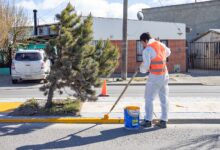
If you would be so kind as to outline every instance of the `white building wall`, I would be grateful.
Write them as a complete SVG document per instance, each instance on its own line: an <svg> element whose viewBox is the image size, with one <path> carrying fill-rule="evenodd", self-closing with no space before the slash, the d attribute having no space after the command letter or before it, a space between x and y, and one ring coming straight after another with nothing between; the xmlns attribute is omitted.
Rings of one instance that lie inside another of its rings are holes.
<svg viewBox="0 0 220 150"><path fill-rule="evenodd" d="M185 24L179 23L158 22L152 21L144 21L132 20L128 20L128 40L138 40L141 34L145 32L149 32L154 38L158 38L166 40L184 40L186 39L186 35L185 28L186 28ZM118 40L122 40L122 19L108 18L102 18L94 17L93 20L93 34L94 40L98 40L100 39L107 40L105 39ZM42 25L38 27L38 35L48 35L48 28L50 28L50 26L44 26ZM50 35L55 34L51 29L50 31ZM41 29L41 33L39 32ZM85 17L82 18L85 19Z"/></svg>
<svg viewBox="0 0 220 150"><path fill-rule="evenodd" d="M177 23L158 22L152 21L144 21L132 20L128 20L128 40L138 40L141 34L145 32L149 32L154 38L166 39L167 40L172 39L181 40L185 40L186 38L185 28L186 28L185 24ZM118 19L100 18L95 18L94 17L93 22L94 40L104 39L118 40L122 40L122 19Z"/></svg>

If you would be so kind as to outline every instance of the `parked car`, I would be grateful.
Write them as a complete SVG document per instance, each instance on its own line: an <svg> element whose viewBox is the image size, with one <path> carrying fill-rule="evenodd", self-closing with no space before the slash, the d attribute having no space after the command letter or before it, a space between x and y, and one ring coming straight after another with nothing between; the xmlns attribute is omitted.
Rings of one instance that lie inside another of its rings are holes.
<svg viewBox="0 0 220 150"><path fill-rule="evenodd" d="M50 72L50 69L51 65L50 61L43 50L19 50L21 51L17 51L13 60L12 61L11 69L12 83L14 84L18 82L20 80L45 80L47 76Z"/></svg>

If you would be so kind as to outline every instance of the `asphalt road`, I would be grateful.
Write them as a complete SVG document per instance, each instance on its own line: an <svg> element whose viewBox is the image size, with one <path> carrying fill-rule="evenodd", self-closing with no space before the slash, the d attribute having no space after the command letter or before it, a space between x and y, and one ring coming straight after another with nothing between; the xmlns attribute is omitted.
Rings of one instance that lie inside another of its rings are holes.
<svg viewBox="0 0 220 150"><path fill-rule="evenodd" d="M42 124L38 123L32 124L27 123L25 124L0 124L0 141L1 149L6 150L15 150L13 149L22 150L27 150L31 149L35 150L48 149L91 150L135 150L148 150L146 149L155 150L192 150L215 150L220 149L220 126L218 125L202 124L198 125L195 124L169 125L167 129L160 129L155 127L148 129L142 129L138 131L129 131L123 128L123 125L103 125L81 124Z"/></svg>
<svg viewBox="0 0 220 150"><path fill-rule="evenodd" d="M173 97L219 97L220 95L220 86L216 86L192 85L187 85L189 86L183 85L171 85L170 88L170 96ZM0 87L0 98L33 98L31 97L40 98L45 98L45 97L41 91L39 91L39 87L43 84L32 84L28 83L30 84L19 84L15 86ZM129 97L143 97L145 87L143 86L130 86L127 90L124 96ZM109 95L117 98L122 91L124 87L125 86L108 86L107 89L108 89L108 93ZM66 97L70 94L74 93L66 88L63 95L59 95L58 93L55 94L55 98ZM100 94L101 90L100 88L96 88L97 94Z"/></svg>

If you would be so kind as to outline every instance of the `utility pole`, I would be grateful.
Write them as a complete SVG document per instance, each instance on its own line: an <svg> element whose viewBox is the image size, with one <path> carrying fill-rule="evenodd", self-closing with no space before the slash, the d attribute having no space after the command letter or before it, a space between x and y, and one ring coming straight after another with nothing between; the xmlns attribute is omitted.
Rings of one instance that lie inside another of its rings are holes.
<svg viewBox="0 0 220 150"><path fill-rule="evenodd" d="M126 80L127 78L127 46L128 48L127 44L128 46L127 41L127 22L128 6L128 0L124 0L123 5L123 28L122 26L123 31L123 35L122 50L121 67L121 76L123 80Z"/></svg>
<svg viewBox="0 0 220 150"><path fill-rule="evenodd" d="M35 9L33 10L34 16L34 34L36 37L38 33L37 28L37 10Z"/></svg>

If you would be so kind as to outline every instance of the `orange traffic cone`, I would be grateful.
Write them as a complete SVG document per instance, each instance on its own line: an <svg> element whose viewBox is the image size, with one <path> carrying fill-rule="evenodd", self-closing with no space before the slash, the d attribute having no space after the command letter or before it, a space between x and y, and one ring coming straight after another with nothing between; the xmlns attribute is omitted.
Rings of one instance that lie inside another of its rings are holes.
<svg viewBox="0 0 220 150"><path fill-rule="evenodd" d="M107 87L106 80L104 80L102 88L102 91L100 95L98 96L109 96L107 93Z"/></svg>

